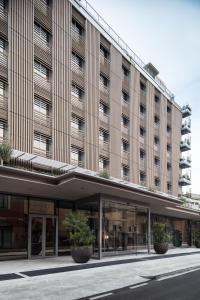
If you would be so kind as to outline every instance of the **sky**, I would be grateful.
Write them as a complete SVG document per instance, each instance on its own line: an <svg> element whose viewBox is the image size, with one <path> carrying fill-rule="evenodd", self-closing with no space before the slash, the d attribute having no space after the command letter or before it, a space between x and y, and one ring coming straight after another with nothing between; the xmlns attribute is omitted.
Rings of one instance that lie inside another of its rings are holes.
<svg viewBox="0 0 200 300"><path fill-rule="evenodd" d="M200 193L200 116L200 17L200 0L87 0L107 22L123 39L131 48L145 63L152 62L159 71L159 76L165 83L170 91L175 94L175 100L180 106L188 104L192 107L192 149L191 153L192 163L192 184L191 189L192 193Z"/></svg>

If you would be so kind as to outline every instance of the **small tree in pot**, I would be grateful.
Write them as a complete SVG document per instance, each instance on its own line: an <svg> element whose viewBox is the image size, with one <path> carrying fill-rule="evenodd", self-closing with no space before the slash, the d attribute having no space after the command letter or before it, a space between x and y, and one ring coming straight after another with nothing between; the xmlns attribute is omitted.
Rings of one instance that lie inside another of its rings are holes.
<svg viewBox="0 0 200 300"><path fill-rule="evenodd" d="M63 224L67 227L66 228L70 233L70 240L72 245L71 254L75 262L80 263L86 263L90 258L92 254L92 245L95 241L95 237L88 224L88 219L83 213L77 212L73 212L68 216L67 216Z"/></svg>
<svg viewBox="0 0 200 300"><path fill-rule="evenodd" d="M1 144L0 145L0 163L2 167L4 163L4 162L8 162L11 158L12 153L12 149L10 145L5 143Z"/></svg>
<svg viewBox="0 0 200 300"><path fill-rule="evenodd" d="M166 230L165 224L159 223L155 223L153 226L153 237L154 249L157 254L163 254L167 252L168 250L168 240L169 238L167 233Z"/></svg>
<svg viewBox="0 0 200 300"><path fill-rule="evenodd" d="M200 230L196 230L194 233L194 243L196 247L196 248L200 248Z"/></svg>

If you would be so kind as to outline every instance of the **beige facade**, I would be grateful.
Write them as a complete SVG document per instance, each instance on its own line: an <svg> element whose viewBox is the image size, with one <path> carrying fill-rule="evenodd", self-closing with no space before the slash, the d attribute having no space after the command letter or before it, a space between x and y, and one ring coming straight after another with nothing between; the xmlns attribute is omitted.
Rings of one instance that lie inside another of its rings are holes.
<svg viewBox="0 0 200 300"><path fill-rule="evenodd" d="M0 14L0 38L3 42L3 49L0 53L0 79L3 91L0 95L0 121L3 125L5 132L3 139L7 139L14 149L43 156L66 163L79 165L91 170L99 172L106 168L112 177L121 178L157 190L177 196L179 191L179 163L181 155L180 148L182 114L179 107L170 96L167 96L148 74L129 61L127 57L115 45L84 13L84 17L69 0L12 0L6 1L0 0L3 13Z"/></svg>

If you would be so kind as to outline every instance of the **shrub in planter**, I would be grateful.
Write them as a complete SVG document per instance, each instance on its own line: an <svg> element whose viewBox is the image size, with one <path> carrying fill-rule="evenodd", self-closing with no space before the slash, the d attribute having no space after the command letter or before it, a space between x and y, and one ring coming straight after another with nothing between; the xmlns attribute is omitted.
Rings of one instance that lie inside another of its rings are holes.
<svg viewBox="0 0 200 300"><path fill-rule="evenodd" d="M177 230L174 230L173 235L173 240L172 238L173 242L173 245L176 247L181 247L182 243L182 235L181 231Z"/></svg>
<svg viewBox="0 0 200 300"><path fill-rule="evenodd" d="M167 252L168 250L168 241L169 237L166 231L166 229L165 224L159 223L155 223L153 226L153 239L154 249L157 254L163 254Z"/></svg>
<svg viewBox="0 0 200 300"><path fill-rule="evenodd" d="M194 233L194 243L196 247L196 248L200 248L200 230L196 230Z"/></svg>
<svg viewBox="0 0 200 300"><path fill-rule="evenodd" d="M63 224L67 227L66 228L70 233L70 241L72 246L71 253L72 257L76 263L86 263L90 258L92 254L92 245L95 240L95 237L88 224L88 219L83 213L77 212L73 212L68 216L67 216Z"/></svg>
<svg viewBox="0 0 200 300"><path fill-rule="evenodd" d="M11 158L12 153L12 149L10 145L5 143L1 144L0 145L0 162L3 167L4 162L8 162Z"/></svg>

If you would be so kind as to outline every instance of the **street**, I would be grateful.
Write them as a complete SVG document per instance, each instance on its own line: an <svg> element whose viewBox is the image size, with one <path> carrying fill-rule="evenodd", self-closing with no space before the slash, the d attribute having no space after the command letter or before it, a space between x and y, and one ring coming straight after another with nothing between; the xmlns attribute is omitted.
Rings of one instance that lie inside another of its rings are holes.
<svg viewBox="0 0 200 300"><path fill-rule="evenodd" d="M128 299L145 300L196 300L200 299L200 270L196 271L181 275L175 277L158 279L159 280L152 280L147 283L136 286L132 288L130 287L121 289L116 291L112 291L112 295L105 297L99 298L97 299L115 300L119 300L123 299L124 300ZM96 299L91 297L87 299Z"/></svg>

